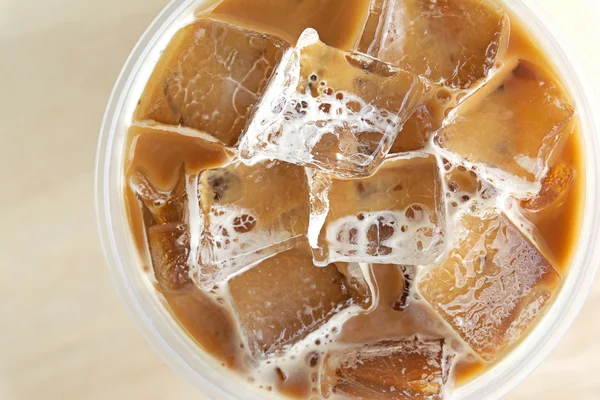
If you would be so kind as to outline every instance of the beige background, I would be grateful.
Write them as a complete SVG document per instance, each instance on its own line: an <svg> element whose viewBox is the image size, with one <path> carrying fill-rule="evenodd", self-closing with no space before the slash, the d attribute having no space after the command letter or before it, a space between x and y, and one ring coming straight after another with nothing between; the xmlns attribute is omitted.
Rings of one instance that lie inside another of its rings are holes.
<svg viewBox="0 0 600 400"><path fill-rule="evenodd" d="M114 81L132 46L167 0L0 0L0 173L2 192L0 202L0 399L198 399L202 397L170 370L149 347L123 309L111 284L98 243L93 206L93 166L97 134L105 104ZM534 399L600 399L600 323L596 311L600 305L600 280L597 280L588 301L573 327L551 356L507 398L511 400ZM600 93L600 0L540 0L571 39L592 78L596 91Z"/></svg>

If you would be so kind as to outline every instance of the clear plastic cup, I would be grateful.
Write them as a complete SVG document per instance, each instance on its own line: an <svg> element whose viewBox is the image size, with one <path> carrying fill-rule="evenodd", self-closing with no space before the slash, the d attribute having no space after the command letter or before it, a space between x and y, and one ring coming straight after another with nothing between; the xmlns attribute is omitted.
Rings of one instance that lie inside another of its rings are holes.
<svg viewBox="0 0 600 400"><path fill-rule="evenodd" d="M154 348L172 368L208 398L213 400L228 399L258 400L279 397L256 389L219 365L185 334L161 303L141 272L140 263L131 235L122 194L124 185L123 169L125 152L125 138L134 108L161 52L178 28L191 21L193 9L208 1L198 0L173 0L157 17L142 36L128 58L115 85L106 110L100 134L97 152L95 182L97 219L104 252L115 286L125 306L141 331ZM582 305L593 282L600 260L600 201L599 197L600 159L599 137L600 119L599 107L590 83L579 60L558 28L535 0L503 0L504 4L522 19L550 56L573 100L580 119L584 142L586 177L584 216L580 238L572 266L553 305L525 340L498 364L469 383L453 391L449 399L497 399L513 388L537 367L552 350L568 329Z"/></svg>

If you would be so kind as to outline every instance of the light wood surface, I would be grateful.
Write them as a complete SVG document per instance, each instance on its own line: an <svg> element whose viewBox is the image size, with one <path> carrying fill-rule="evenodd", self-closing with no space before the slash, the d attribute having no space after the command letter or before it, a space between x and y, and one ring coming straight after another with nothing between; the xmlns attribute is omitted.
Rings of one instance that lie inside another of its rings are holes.
<svg viewBox="0 0 600 400"><path fill-rule="evenodd" d="M164 5L167 0L0 0L0 115L2 138L0 149L0 178L3 188L0 198L0 361L0 399L203 399L201 395L172 372L150 348L123 309L111 284L98 242L94 216L93 167L96 142L102 114L114 81L131 48L145 28ZM506 398L512 400L537 399L600 399L600 322L596 311L600 305L600 283L598 279L575 324L550 357ZM592 78L596 91L600 91L600 0L541 0L570 38Z"/></svg>

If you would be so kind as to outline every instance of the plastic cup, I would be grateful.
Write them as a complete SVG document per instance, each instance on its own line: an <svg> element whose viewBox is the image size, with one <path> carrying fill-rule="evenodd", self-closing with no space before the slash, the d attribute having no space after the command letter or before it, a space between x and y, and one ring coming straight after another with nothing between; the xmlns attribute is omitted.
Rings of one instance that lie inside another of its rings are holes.
<svg viewBox="0 0 600 400"><path fill-rule="evenodd" d="M113 280L121 299L140 330L153 347L171 367L210 400L228 399L259 400L280 396L256 389L219 365L185 334L162 304L142 274L139 260L131 235L123 198L124 176L123 172L126 133L135 106L161 52L179 27L191 21L193 10L207 1L197 0L172 0L157 17L142 36L128 58L117 80L107 106L98 142L95 179L97 221L104 252ZM600 261L600 202L599 195L600 163L600 148L598 134L600 127L600 109L587 76L568 42L551 19L535 0L503 0L504 5L510 9L522 20L548 53L572 98L579 117L583 136L586 174L586 192L581 235L571 268L552 306L525 340L498 364L469 383L453 391L447 398L454 399L497 399L512 389L538 366L548 355L569 328L587 296Z"/></svg>

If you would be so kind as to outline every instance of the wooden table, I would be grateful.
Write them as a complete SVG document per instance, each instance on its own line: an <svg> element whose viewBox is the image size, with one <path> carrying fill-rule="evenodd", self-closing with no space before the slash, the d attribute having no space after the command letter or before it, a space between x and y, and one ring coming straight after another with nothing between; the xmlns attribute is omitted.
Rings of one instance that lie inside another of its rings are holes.
<svg viewBox="0 0 600 400"><path fill-rule="evenodd" d="M4 146L0 146L0 179L3 189L0 199L0 277L0 399L14 400L29 399L198 399L202 397L168 368L150 348L123 309L111 284L99 246L94 216L93 167L97 135L104 107L115 79L131 48L145 28L164 5L167 0L0 0L0 120ZM587 303L570 331L551 356L507 398L511 400L528 399L600 399L600 323L596 311L600 305L600 281L597 281ZM600 0L544 0L543 3L570 37L592 77L596 90L600 92L600 60L598 41L600 34Z"/></svg>

